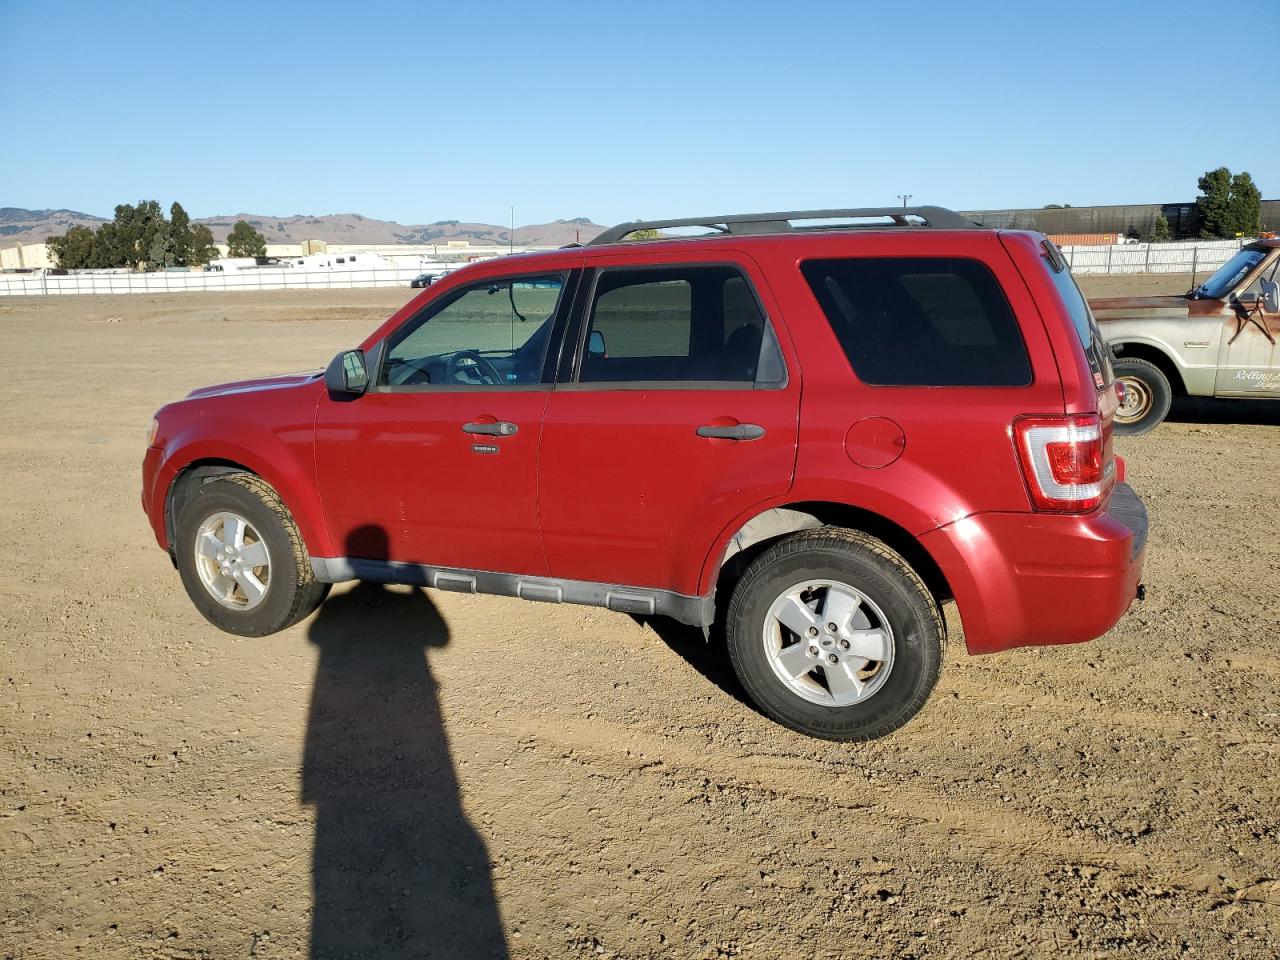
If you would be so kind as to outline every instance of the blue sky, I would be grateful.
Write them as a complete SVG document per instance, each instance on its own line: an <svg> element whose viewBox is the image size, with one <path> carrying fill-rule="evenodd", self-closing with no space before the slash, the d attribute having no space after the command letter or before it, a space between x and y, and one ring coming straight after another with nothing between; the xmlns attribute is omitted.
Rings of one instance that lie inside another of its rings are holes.
<svg viewBox="0 0 1280 960"><path fill-rule="evenodd" d="M1230 65L1267 62L1280 35L1280 2L1257 0L1232 5L1230 27L1202 2L805 2L508 2L100 3L0 1L0 206L67 207L104 216L119 202L180 200L192 215L358 213L407 223L454 219L505 223L512 203L520 224L585 215L604 223L637 217L897 202L896 194L958 208L1191 200L1199 173L1220 165L1251 171L1266 197L1280 197L1280 126L1273 117L1278 85Z"/></svg>

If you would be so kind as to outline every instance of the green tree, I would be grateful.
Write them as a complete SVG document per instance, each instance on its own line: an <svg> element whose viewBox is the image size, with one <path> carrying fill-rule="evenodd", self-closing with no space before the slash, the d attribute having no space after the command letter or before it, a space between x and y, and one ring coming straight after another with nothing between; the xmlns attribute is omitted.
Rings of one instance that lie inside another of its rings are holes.
<svg viewBox="0 0 1280 960"><path fill-rule="evenodd" d="M265 256L266 252L265 238L244 220L236 222L229 234L227 241L230 257L254 257Z"/></svg>
<svg viewBox="0 0 1280 960"><path fill-rule="evenodd" d="M115 220L118 249L124 265L140 268L147 263L152 250L156 247L157 235L168 233L168 223L158 202L153 200L142 200L136 206L125 204L115 207Z"/></svg>
<svg viewBox="0 0 1280 960"><path fill-rule="evenodd" d="M1248 172L1241 172L1231 178L1228 211L1228 225L1234 235L1252 236L1259 231L1261 219L1261 193Z"/></svg>
<svg viewBox="0 0 1280 960"><path fill-rule="evenodd" d="M70 228L65 235L49 237L47 243L50 253L57 266L68 270L88 268L93 265L96 236L94 230L82 225L77 225Z"/></svg>
<svg viewBox="0 0 1280 960"><path fill-rule="evenodd" d="M211 230L207 225L197 224L191 231L191 245L188 260L189 265L203 266L216 257L218 253Z"/></svg>
<svg viewBox="0 0 1280 960"><path fill-rule="evenodd" d="M192 247L192 233L190 225L190 218L180 203L175 201L171 206L168 231L175 264L180 265L186 265L190 262Z"/></svg>
<svg viewBox="0 0 1280 960"><path fill-rule="evenodd" d="M1261 206L1261 193L1248 172L1242 172L1233 176L1228 168L1222 167L1205 173L1198 181L1200 193L1196 200L1195 211L1200 237L1205 238L1229 238L1256 233L1260 226Z"/></svg>
<svg viewBox="0 0 1280 960"><path fill-rule="evenodd" d="M177 265L174 239L169 231L165 230L154 234L147 252L145 259L148 269L157 270L172 267Z"/></svg>
<svg viewBox="0 0 1280 960"><path fill-rule="evenodd" d="M660 238L660 234L658 230L650 228L645 228L634 231L627 236L628 240L642 241L655 240Z"/></svg>
<svg viewBox="0 0 1280 960"><path fill-rule="evenodd" d="M107 222L100 225L96 233L89 267L97 269L113 268L125 265L124 253L121 247L118 228L114 222Z"/></svg>
<svg viewBox="0 0 1280 960"><path fill-rule="evenodd" d="M1170 226L1167 219L1162 212L1156 215L1151 237L1151 242L1164 242L1170 240Z"/></svg>
<svg viewBox="0 0 1280 960"><path fill-rule="evenodd" d="M1200 236L1207 239L1229 238L1234 236L1230 216L1231 173L1228 168L1222 167L1207 172L1197 180L1200 193L1195 202L1195 214Z"/></svg>

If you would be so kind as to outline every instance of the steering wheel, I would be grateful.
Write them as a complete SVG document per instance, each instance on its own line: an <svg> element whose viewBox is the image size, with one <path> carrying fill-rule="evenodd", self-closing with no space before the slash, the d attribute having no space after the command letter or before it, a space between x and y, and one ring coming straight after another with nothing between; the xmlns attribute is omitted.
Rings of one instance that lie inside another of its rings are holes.
<svg viewBox="0 0 1280 960"><path fill-rule="evenodd" d="M393 385L412 385L431 384L435 379L432 375L432 369L436 368L436 373L442 377L440 369L445 366L444 362L436 358L425 358L413 360L408 360L393 358L388 370L388 382Z"/></svg>
<svg viewBox="0 0 1280 960"><path fill-rule="evenodd" d="M447 362L445 382L451 384L457 382L457 374L467 370L466 376L470 378L472 372L479 376L479 383L491 385L501 385L505 383L504 378L489 360L476 350L461 350L452 355Z"/></svg>

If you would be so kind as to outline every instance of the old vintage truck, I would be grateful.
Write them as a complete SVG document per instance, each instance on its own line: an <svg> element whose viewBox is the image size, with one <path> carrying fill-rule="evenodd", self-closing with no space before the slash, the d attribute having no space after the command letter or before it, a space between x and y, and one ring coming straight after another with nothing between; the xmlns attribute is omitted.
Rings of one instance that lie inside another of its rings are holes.
<svg viewBox="0 0 1280 960"><path fill-rule="evenodd" d="M1149 432L1166 417L1174 395L1280 399L1280 278L1280 239L1264 239L1247 244L1208 279L1184 295L1094 299L1089 302L1103 335L1115 352L1114 372L1124 388L1124 397L1115 418L1116 433L1133 435Z"/></svg>

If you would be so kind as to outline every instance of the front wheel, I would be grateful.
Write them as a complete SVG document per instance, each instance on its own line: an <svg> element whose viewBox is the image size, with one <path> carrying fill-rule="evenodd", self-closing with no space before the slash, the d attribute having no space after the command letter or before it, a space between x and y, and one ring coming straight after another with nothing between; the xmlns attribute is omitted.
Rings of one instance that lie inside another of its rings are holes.
<svg viewBox="0 0 1280 960"><path fill-rule="evenodd" d="M220 629L237 635L256 637L278 632L306 617L322 602L331 585L315 580L306 548L289 512L270 485L250 473L224 475L199 486L176 520L176 556L180 575L190 599L203 616Z"/></svg>
<svg viewBox="0 0 1280 960"><path fill-rule="evenodd" d="M923 706L938 679L945 629L937 604L916 573L881 541L857 531L826 527L795 534L775 543L750 564L733 591L726 622L726 637L732 665L749 696L768 716L801 733L829 740L864 741L887 735L907 723Z"/></svg>
<svg viewBox="0 0 1280 960"><path fill-rule="evenodd" d="M1124 358L1115 360L1113 367L1116 378L1124 386L1124 397L1114 417L1114 430L1118 435L1142 435L1154 429L1168 414L1172 399L1172 389L1168 379L1158 367L1146 360L1138 358Z"/></svg>

